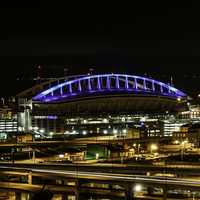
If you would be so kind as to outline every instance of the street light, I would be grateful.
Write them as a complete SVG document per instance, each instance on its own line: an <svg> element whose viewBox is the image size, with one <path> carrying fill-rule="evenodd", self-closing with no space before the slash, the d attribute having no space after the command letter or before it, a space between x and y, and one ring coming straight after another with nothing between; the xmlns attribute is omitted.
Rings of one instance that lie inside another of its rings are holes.
<svg viewBox="0 0 200 200"><path fill-rule="evenodd" d="M44 133L44 129L40 129L40 133Z"/></svg>
<svg viewBox="0 0 200 200"><path fill-rule="evenodd" d="M177 140L174 141L175 144L179 144L179 141Z"/></svg>
<svg viewBox="0 0 200 200"><path fill-rule="evenodd" d="M104 118L103 121L103 123L108 123L108 119Z"/></svg>
<svg viewBox="0 0 200 200"><path fill-rule="evenodd" d="M96 156L96 160L100 159L99 158L99 153L95 153L97 154L94 156Z"/></svg>
<svg viewBox="0 0 200 200"><path fill-rule="evenodd" d="M139 151L140 145L139 143L138 145L138 149L137 147L138 154L139 156L140 149Z"/></svg>
<svg viewBox="0 0 200 200"><path fill-rule="evenodd" d="M152 152L158 149L158 146L155 144L151 144L150 149L151 153L154 153Z"/></svg>
<svg viewBox="0 0 200 200"><path fill-rule="evenodd" d="M127 134L127 130L125 129L123 129L122 132L123 133L125 134L126 132Z"/></svg>
<svg viewBox="0 0 200 200"><path fill-rule="evenodd" d="M103 130L103 133L106 134L109 132L107 130Z"/></svg>
<svg viewBox="0 0 200 200"><path fill-rule="evenodd" d="M39 128L38 127L34 127L32 128L36 131L38 131Z"/></svg>
<svg viewBox="0 0 200 200"><path fill-rule="evenodd" d="M64 154L59 154L59 158L64 158Z"/></svg>
<svg viewBox="0 0 200 200"><path fill-rule="evenodd" d="M142 185L140 184L136 184L134 187L134 191L137 192L141 192L142 190Z"/></svg>
<svg viewBox="0 0 200 200"><path fill-rule="evenodd" d="M50 132L49 135L52 136L54 135L54 132Z"/></svg>
<svg viewBox="0 0 200 200"><path fill-rule="evenodd" d="M82 134L85 135L87 134L87 131L85 130L83 130Z"/></svg>
<svg viewBox="0 0 200 200"><path fill-rule="evenodd" d="M65 135L69 134L69 131L65 131L64 134Z"/></svg>

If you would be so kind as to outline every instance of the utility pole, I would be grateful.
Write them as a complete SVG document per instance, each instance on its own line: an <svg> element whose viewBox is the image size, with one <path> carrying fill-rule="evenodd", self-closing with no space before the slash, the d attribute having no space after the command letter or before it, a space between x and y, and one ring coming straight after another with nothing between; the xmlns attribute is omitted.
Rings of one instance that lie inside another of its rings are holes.
<svg viewBox="0 0 200 200"><path fill-rule="evenodd" d="M15 150L14 148L11 148L11 152L12 160L12 164L14 164L15 159L14 158L15 154L14 156Z"/></svg>
<svg viewBox="0 0 200 200"><path fill-rule="evenodd" d="M64 67L63 73L64 71L64 77L67 77L68 73L68 71L69 71L67 67Z"/></svg>
<svg viewBox="0 0 200 200"><path fill-rule="evenodd" d="M89 74L92 75L94 71L94 68L92 67L90 68L89 69Z"/></svg>
<svg viewBox="0 0 200 200"><path fill-rule="evenodd" d="M35 162L35 147L32 147L33 152L32 153L32 158L34 164ZM32 139L34 143L35 141L35 135L33 135L33 139Z"/></svg>
<svg viewBox="0 0 200 200"><path fill-rule="evenodd" d="M41 72L42 68L39 64L37 67L37 82L38 84L41 83Z"/></svg>
<svg viewBox="0 0 200 200"><path fill-rule="evenodd" d="M174 86L173 79L172 75L170 78L170 85L173 86Z"/></svg>

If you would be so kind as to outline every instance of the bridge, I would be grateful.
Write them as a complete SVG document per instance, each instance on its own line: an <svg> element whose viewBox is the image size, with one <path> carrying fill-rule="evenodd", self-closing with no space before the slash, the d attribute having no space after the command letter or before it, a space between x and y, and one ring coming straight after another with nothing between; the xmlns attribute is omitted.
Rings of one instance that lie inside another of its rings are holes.
<svg viewBox="0 0 200 200"><path fill-rule="evenodd" d="M147 188L149 194L147 195L152 195L153 191L149 190L148 189L153 187L162 189L162 196L158 199L164 199L164 200L168 198L168 191L176 189L181 189L186 190L195 191L199 190L200 186L200 181L192 179L174 178L161 177L138 175L127 174L119 173L113 173L81 171L72 170L72 171L67 170L47 169L41 169L22 167L15 167L1 166L0 169L1 179L10 175L20 178L14 180L0 181L0 188L5 189L13 190L17 192L21 191L30 192L36 192L41 189L43 184L48 183L45 188L54 193L59 193L63 195L63 199L66 199L66 196L71 195L75 196L75 200L81 199L85 195L96 197L102 196L113 199L123 199L128 200L137 199L139 198L134 198L135 194L137 191L134 186L141 184ZM24 177L23 179L19 177Z"/></svg>

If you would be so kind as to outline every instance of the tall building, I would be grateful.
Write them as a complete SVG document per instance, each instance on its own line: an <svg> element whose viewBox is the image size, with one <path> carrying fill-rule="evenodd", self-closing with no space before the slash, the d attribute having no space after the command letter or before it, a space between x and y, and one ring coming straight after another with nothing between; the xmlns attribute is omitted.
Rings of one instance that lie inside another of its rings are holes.
<svg viewBox="0 0 200 200"><path fill-rule="evenodd" d="M4 105L6 104L4 103L0 105L0 140L6 140L9 134L17 133L18 129L17 114L17 112L14 107L8 105Z"/></svg>

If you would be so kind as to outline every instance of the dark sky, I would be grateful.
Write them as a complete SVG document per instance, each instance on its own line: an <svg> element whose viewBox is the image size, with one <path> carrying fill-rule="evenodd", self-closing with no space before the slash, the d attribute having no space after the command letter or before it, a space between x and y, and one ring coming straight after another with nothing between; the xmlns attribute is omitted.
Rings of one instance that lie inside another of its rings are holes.
<svg viewBox="0 0 200 200"><path fill-rule="evenodd" d="M64 67L68 67L68 74L87 73L89 68L94 68L94 73L103 72L119 72L151 76L168 83L172 75L175 85L185 91L191 93L200 91L200 14L198 5L193 4L188 1L187 4L165 4L141 1L141 3L130 5L110 5L96 4L88 6L80 3L74 6L68 5L39 5L25 6L13 5L0 8L0 65L1 69L0 78L1 86L0 88L2 96L15 94L33 83L29 80L36 76L36 66L42 65L42 76L47 77L62 76ZM10 83L5 87L5 82Z"/></svg>

